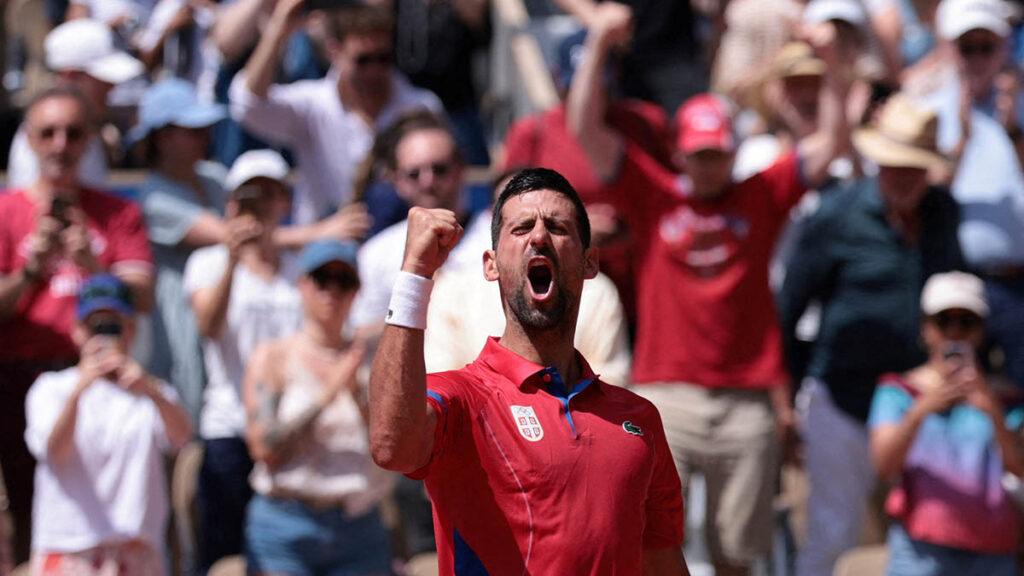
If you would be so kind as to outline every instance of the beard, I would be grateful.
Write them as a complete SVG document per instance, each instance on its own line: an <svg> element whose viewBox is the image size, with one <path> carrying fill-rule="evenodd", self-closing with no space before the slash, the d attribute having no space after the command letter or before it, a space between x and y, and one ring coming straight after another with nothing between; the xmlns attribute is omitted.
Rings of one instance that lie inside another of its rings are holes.
<svg viewBox="0 0 1024 576"><path fill-rule="evenodd" d="M532 308L529 304L524 290L513 290L508 299L509 307L521 326L528 332L549 330L559 325L566 318L570 303L566 294L559 285L556 296L550 307L544 309Z"/></svg>

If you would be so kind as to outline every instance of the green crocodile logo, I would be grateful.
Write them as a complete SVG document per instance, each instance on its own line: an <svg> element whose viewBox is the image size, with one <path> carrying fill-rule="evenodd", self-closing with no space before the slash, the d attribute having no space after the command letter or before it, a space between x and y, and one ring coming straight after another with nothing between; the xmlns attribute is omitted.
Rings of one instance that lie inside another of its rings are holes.
<svg viewBox="0 0 1024 576"><path fill-rule="evenodd" d="M641 427L632 424L632 422L627 420L622 423L624 431L637 436L643 436L643 432Z"/></svg>

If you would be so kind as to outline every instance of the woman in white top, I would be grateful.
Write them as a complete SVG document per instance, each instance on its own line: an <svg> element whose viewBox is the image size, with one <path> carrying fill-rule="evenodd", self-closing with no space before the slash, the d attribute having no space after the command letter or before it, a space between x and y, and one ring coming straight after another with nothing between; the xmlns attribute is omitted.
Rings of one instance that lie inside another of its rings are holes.
<svg viewBox="0 0 1024 576"><path fill-rule="evenodd" d="M349 242L319 241L306 246L299 258L301 274L298 284L303 310L303 327L290 337L261 345L254 353L246 372L244 398L248 415L247 440L256 465L250 480L257 494L249 504L246 522L246 552L250 573L282 575L359 574L389 574L390 554L387 534L377 509L377 502L389 487L386 474L375 467L369 455L365 403L355 375L363 356L362 347L350 345L342 336L342 327L359 284L356 261L357 244Z"/></svg>
<svg viewBox="0 0 1024 576"><path fill-rule="evenodd" d="M26 442L38 461L33 505L32 576L164 575L163 544L169 507L163 456L179 449L190 437L191 425L172 387L146 373L126 352L134 334L135 326L129 288L112 275L103 274L88 278L80 291L74 338L81 348L80 363L63 371L42 373L30 389L26 403L27 423Z"/></svg>

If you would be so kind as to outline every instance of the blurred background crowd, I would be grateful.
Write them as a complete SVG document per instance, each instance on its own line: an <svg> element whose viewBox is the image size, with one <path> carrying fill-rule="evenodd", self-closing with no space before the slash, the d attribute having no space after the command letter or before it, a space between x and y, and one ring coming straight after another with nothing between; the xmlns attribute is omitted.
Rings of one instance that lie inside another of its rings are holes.
<svg viewBox="0 0 1024 576"><path fill-rule="evenodd" d="M0 464L5 493L0 521L0 575L208 574L437 574L430 505L422 483L382 472L370 460L366 431L368 374L404 249L406 212L413 206L453 210L466 231L436 279L425 343L428 371L460 368L503 328L498 287L483 280L481 253L491 247L491 201L511 173L527 167L550 167L567 176L587 205L602 272L583 292L576 346L605 381L633 389L659 407L687 499L687 555L692 573L726 575L1020 574L1024 403L1024 30L1018 0L172 0L5 0L0 40L0 153L6 167L0 201Z"/></svg>

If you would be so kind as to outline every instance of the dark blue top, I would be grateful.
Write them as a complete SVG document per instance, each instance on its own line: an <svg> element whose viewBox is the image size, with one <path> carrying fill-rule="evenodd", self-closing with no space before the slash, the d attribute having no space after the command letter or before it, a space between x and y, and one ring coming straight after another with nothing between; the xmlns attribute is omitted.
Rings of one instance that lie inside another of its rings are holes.
<svg viewBox="0 0 1024 576"><path fill-rule="evenodd" d="M920 293L926 278L935 273L963 268L963 261L957 237L958 208L946 189L930 189L920 206L921 226L918 242L910 245L887 221L876 178L866 178L841 190L824 194L820 210L807 220L779 296L779 311L789 368L794 378L811 375L825 382L837 407L861 421L866 421L877 380L885 372L902 372L923 363L925 357L920 345ZM796 322L812 300L822 303L820 327L816 341L808 346L795 338Z"/></svg>

